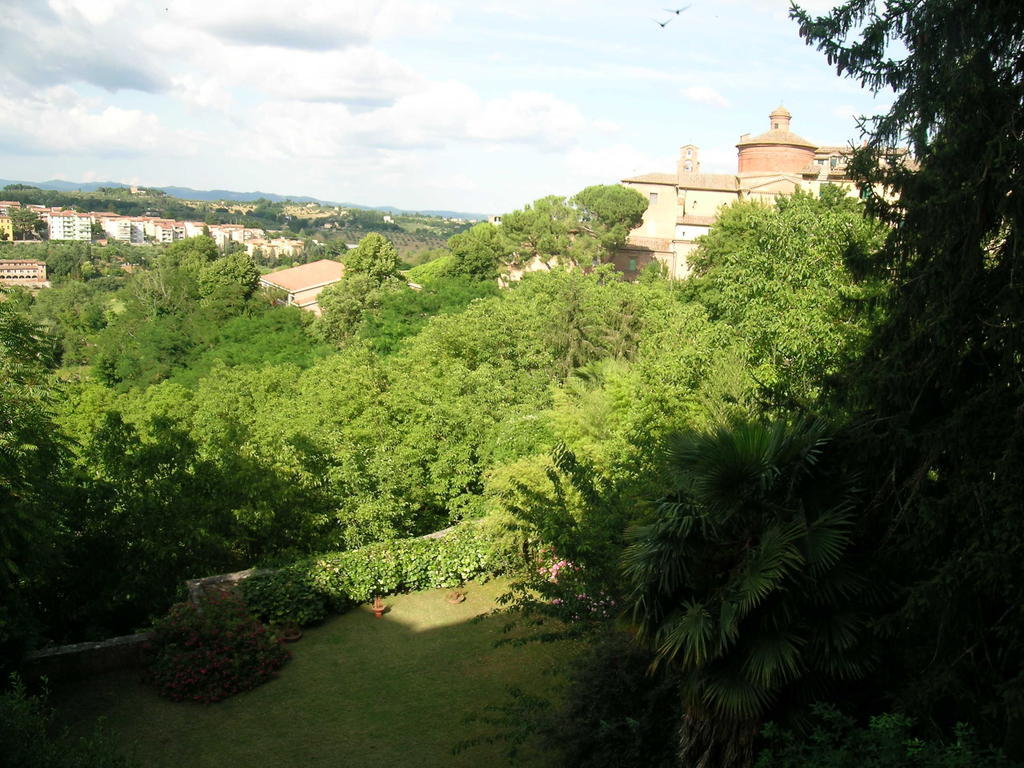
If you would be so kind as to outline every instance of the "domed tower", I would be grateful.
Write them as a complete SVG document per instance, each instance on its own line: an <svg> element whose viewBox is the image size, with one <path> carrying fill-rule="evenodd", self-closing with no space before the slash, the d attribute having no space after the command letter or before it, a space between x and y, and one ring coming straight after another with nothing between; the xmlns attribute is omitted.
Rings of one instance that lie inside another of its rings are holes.
<svg viewBox="0 0 1024 768"><path fill-rule="evenodd" d="M814 162L816 145L794 133L790 129L791 113L781 106L770 113L770 130L753 138L748 134L743 135L737 145L738 153L738 173L798 173L809 164Z"/></svg>

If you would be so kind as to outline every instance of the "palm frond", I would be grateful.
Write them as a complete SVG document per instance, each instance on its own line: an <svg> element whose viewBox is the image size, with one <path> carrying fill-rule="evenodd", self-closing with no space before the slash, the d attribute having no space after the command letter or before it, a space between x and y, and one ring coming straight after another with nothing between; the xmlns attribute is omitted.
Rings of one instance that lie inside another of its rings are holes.
<svg viewBox="0 0 1024 768"><path fill-rule="evenodd" d="M715 649L712 644L714 633L714 621L704 605L697 603L684 603L681 611L677 611L667 618L658 634L657 661L676 661L686 667L701 667L713 658Z"/></svg>
<svg viewBox="0 0 1024 768"><path fill-rule="evenodd" d="M801 658L801 646L805 643L798 635L787 632L761 633L755 636L743 662L743 672L752 682L765 689L776 687L793 679L802 671Z"/></svg>

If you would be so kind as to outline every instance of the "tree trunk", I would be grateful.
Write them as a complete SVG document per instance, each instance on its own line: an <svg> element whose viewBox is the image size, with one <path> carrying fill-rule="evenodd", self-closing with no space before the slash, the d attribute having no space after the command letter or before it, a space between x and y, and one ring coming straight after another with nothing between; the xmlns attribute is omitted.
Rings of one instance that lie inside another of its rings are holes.
<svg viewBox="0 0 1024 768"><path fill-rule="evenodd" d="M687 714L682 717L678 733L677 764L683 768L749 768L753 763L753 741L759 724L753 720L733 721L724 719L700 718Z"/></svg>

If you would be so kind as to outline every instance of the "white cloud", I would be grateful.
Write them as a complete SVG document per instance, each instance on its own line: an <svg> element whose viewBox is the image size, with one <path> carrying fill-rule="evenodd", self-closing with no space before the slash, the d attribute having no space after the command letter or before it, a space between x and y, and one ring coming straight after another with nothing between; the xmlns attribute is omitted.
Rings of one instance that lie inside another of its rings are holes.
<svg viewBox="0 0 1024 768"><path fill-rule="evenodd" d="M614 121L604 120L596 120L592 122L592 127L597 131L603 134L610 135L618 134L622 132L622 126Z"/></svg>
<svg viewBox="0 0 1024 768"><path fill-rule="evenodd" d="M626 177L651 172L672 172L676 164L674 158L653 156L626 143L618 143L613 145L604 146L594 149L574 148L565 155L564 165L566 169L574 178L578 187L596 183L614 183Z"/></svg>
<svg viewBox="0 0 1024 768"><path fill-rule="evenodd" d="M438 149L461 141L496 145L524 144L547 150L569 147L585 132L587 121L575 106L544 93L528 92L487 100L465 85L452 81L424 84L418 92L399 97L389 106L357 112L342 104L278 100L265 102L250 113L242 140L234 142L241 154L248 157L325 157L379 150Z"/></svg>
<svg viewBox="0 0 1024 768"><path fill-rule="evenodd" d="M205 31L222 40L250 45L317 51L339 50L358 45L364 45L375 38L399 35L414 29L418 35L445 22L450 18L450 12L438 5L410 0L385 0L381 2L366 2L362 0L306 0L300 3L253 3L249 0L218 0L215 4L204 0L177 0L169 14L175 22Z"/></svg>
<svg viewBox="0 0 1024 768"><path fill-rule="evenodd" d="M0 49L0 71L33 86L49 86L67 83L84 82L112 91L124 88L157 93L166 86L166 79L159 64L150 53L133 42L131 31L139 23L135 14L113 2L86 3L57 0L48 5L38 0L5 6L0 14L0 37L4 41ZM119 25L110 23L110 19L119 9L126 12Z"/></svg>
<svg viewBox="0 0 1024 768"><path fill-rule="evenodd" d="M737 173L737 150L733 147L715 146L700 149L699 157L702 173Z"/></svg>
<svg viewBox="0 0 1024 768"><path fill-rule="evenodd" d="M693 86L683 89L683 95L688 99L700 103L718 107L729 107L729 102L722 95L710 87L706 86Z"/></svg>
<svg viewBox="0 0 1024 768"><path fill-rule="evenodd" d="M0 144L28 153L113 154L140 154L159 152L174 155L191 155L197 135L185 135L166 129L155 115L140 110L98 105L82 99L71 89L65 86L58 86L38 92L28 99L0 93Z"/></svg>
<svg viewBox="0 0 1024 768"><path fill-rule="evenodd" d="M264 92L275 98L309 101L337 101L368 105L392 103L398 96L415 92L423 88L423 79L414 71L388 56L371 48L353 48L343 51L318 52L258 50L252 58L231 55L223 62L230 80Z"/></svg>
<svg viewBox="0 0 1024 768"><path fill-rule="evenodd" d="M549 94L536 92L518 92L483 103L482 109L473 112L467 122L466 137L488 141L532 143L549 148L564 147L572 143L586 127L586 121L578 108Z"/></svg>

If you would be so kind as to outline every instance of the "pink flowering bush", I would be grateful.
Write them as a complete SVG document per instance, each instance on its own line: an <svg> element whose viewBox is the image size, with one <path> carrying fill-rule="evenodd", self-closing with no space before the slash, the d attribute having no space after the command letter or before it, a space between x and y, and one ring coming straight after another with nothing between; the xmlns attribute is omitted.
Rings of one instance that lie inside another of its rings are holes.
<svg viewBox="0 0 1024 768"><path fill-rule="evenodd" d="M549 583L543 591L550 596L548 601L561 619L574 622L608 620L614 616L616 603L606 591L602 590L587 591L584 569L563 558L558 559L552 554L552 561L538 569L538 574Z"/></svg>
<svg viewBox="0 0 1024 768"><path fill-rule="evenodd" d="M552 583L557 583L559 573L564 569L571 571L577 570L575 566L565 559L555 561L548 565L542 567L538 569L538 573Z"/></svg>
<svg viewBox="0 0 1024 768"><path fill-rule="evenodd" d="M147 647L150 658L146 676L162 695L175 701L216 702L243 691L250 690L270 678L291 657L280 641L248 613L242 600L232 594L218 593L204 600L201 608L192 603L179 603L172 607L167 616L154 625L154 639Z"/></svg>

